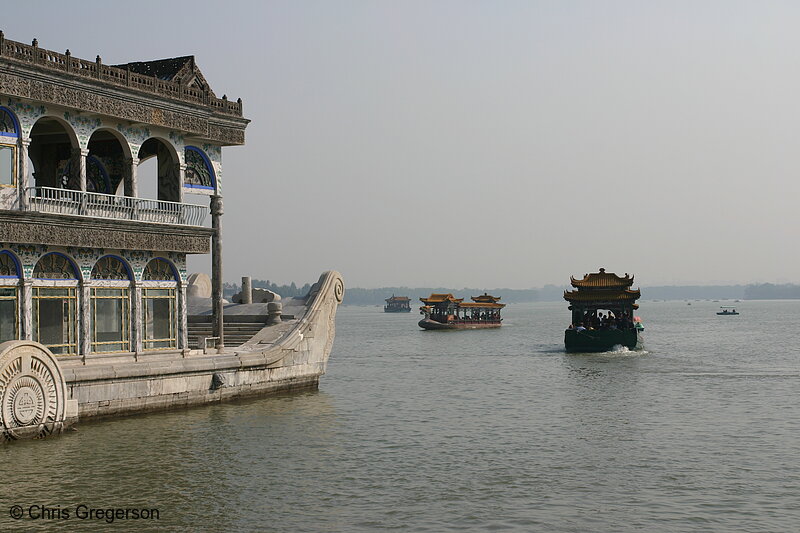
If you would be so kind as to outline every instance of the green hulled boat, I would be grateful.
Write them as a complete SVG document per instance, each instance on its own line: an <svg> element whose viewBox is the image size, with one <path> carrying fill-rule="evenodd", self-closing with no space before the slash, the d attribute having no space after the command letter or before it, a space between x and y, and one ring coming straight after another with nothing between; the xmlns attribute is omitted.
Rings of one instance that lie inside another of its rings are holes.
<svg viewBox="0 0 800 533"><path fill-rule="evenodd" d="M641 296L640 291L631 289L634 279L626 273L623 278L613 273L606 273L604 268L600 268L598 273L585 274L583 279L571 278L571 284L577 290L565 291L564 297L570 304L569 308L572 312L572 322L565 332L565 349L571 352L604 352L612 350L619 346L632 350L641 349L643 345L642 336L643 327L640 319L633 314L638 307L635 301Z"/></svg>

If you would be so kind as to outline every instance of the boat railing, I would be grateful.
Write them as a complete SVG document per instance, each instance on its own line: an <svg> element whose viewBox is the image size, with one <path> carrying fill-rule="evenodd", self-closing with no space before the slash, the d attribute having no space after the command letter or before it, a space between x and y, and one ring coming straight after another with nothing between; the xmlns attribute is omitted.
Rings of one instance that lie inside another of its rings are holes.
<svg viewBox="0 0 800 533"><path fill-rule="evenodd" d="M79 216L190 226L203 226L208 209L199 205L99 193L47 187L30 187L25 189L25 210Z"/></svg>

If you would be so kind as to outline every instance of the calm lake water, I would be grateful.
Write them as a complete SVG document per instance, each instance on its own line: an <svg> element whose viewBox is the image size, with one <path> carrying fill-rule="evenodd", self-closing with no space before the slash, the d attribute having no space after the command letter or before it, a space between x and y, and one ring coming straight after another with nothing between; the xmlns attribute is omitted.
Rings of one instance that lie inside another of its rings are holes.
<svg viewBox="0 0 800 533"><path fill-rule="evenodd" d="M0 488L0 530L191 531L541 531L545 532L630 531L797 532L800 522L800 352L797 335L800 301L738 302L739 317L717 317L715 311L726 302L642 302L639 313L645 325L645 351L576 356L563 353L563 330L570 318L564 302L508 305L503 328L492 331L426 332L417 328L418 314L385 314L379 307L340 307L334 351L319 391L78 425L78 430L61 437L1 446L4 481ZM106 522L75 517L76 504L94 508L157 508L160 519ZM69 519L10 520L9 507L37 505L69 511Z"/></svg>

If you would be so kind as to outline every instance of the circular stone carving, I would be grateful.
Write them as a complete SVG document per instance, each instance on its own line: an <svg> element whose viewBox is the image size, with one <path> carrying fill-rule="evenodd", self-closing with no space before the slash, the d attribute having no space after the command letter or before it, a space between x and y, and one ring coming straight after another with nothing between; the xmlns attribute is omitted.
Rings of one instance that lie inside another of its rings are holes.
<svg viewBox="0 0 800 533"><path fill-rule="evenodd" d="M62 430L65 418L66 390L64 378L57 361L47 348L37 343L29 341L11 341L0 344L0 431L2 431L2 441L26 437L40 437Z"/></svg>
<svg viewBox="0 0 800 533"><path fill-rule="evenodd" d="M44 395L41 387L34 383L30 386L21 385L24 379L19 379L16 384L16 390L10 394L11 413L15 421L22 426L29 425L38 419L40 420L44 410Z"/></svg>
<svg viewBox="0 0 800 533"><path fill-rule="evenodd" d="M343 279L338 275L334 281L334 295L338 303L342 303L345 289Z"/></svg>

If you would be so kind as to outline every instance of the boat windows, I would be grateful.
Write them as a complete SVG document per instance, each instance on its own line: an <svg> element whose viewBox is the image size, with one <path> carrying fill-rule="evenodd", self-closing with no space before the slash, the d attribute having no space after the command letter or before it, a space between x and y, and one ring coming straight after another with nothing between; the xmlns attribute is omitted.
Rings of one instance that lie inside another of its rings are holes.
<svg viewBox="0 0 800 533"><path fill-rule="evenodd" d="M32 296L33 340L45 345L53 354L77 354L77 296L75 287L40 287L34 286Z"/></svg>
<svg viewBox="0 0 800 533"><path fill-rule="evenodd" d="M172 348L177 348L177 322L176 289L143 288L144 324L144 350Z"/></svg>
<svg viewBox="0 0 800 533"><path fill-rule="evenodd" d="M116 352L129 350L129 329L128 325L130 321L129 302L129 288L91 288L91 308L93 329L92 334L92 351L97 353L106 352Z"/></svg>
<svg viewBox="0 0 800 533"><path fill-rule="evenodd" d="M154 258L146 266L143 272L144 283L148 284L142 292L144 332L143 344L144 350L151 350L177 348L177 279L177 273L172 264L163 258Z"/></svg>
<svg viewBox="0 0 800 533"><path fill-rule="evenodd" d="M18 320L18 298L17 294L18 290L16 287L0 287L0 342L18 339L18 331L19 327Z"/></svg>
<svg viewBox="0 0 800 533"><path fill-rule="evenodd" d="M15 186L15 147L8 145L0 145L0 186Z"/></svg>
<svg viewBox="0 0 800 533"><path fill-rule="evenodd" d="M99 259L93 268L91 275L93 286L91 290L92 351L98 353L128 351L130 347L130 274L127 265L117 257L109 255Z"/></svg>
<svg viewBox="0 0 800 533"><path fill-rule="evenodd" d="M56 253L50 253L43 256L34 267L34 285L32 289L32 302L33 340L44 345L55 354L78 354L78 337L77 333L78 317L78 302L77 295L78 273L73 263L66 256Z"/></svg>

